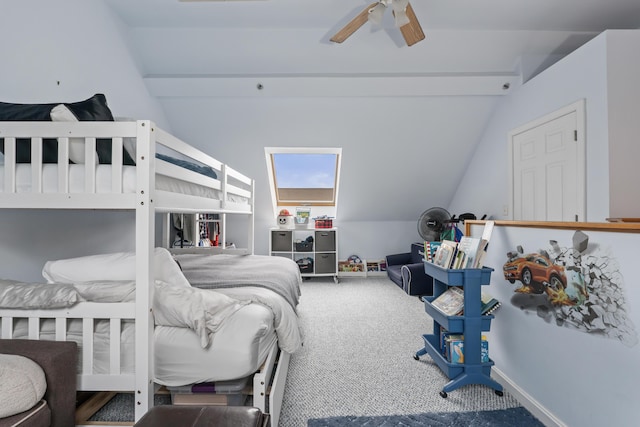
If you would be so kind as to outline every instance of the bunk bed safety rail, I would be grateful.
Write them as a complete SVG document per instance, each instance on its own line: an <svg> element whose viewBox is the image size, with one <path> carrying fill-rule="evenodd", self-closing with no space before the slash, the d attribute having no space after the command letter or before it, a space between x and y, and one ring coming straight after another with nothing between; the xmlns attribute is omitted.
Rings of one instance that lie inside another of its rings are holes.
<svg viewBox="0 0 640 427"><path fill-rule="evenodd" d="M19 188L18 177L20 172L24 182L24 171L27 166L30 170L28 192L32 194L52 193L66 195L72 194L76 201L80 199L79 193L85 194L106 193L115 195L143 190L144 182L126 185L123 173L128 166L123 165L123 151L127 152L136 163L153 158L158 154L177 158L214 171L215 177L203 175L201 171L187 169L182 165L156 158L152 170L155 174L220 192L220 206L231 207L236 203L237 197L247 199L238 211L252 211L253 183L251 179L196 148L157 127L150 121L139 120L134 121L102 122L0 122L0 138L4 140L3 172L0 177L0 193L13 194L27 191ZM57 139L57 164L51 165L42 161L44 139ZM22 139L29 140L32 161L29 166L18 164L17 141ZM111 140L110 164L101 164L94 168L100 159L96 143L102 139ZM71 180L79 173L84 178L82 188L71 190ZM104 183L98 191L98 174L110 176L110 183L105 191ZM78 150L83 150L84 162L78 160ZM129 198L120 205L133 204ZM75 162L71 160L71 151L75 152ZM162 190L177 193L181 190ZM58 184L51 188L53 179ZM48 188L44 189L45 180Z"/></svg>
<svg viewBox="0 0 640 427"><path fill-rule="evenodd" d="M119 123L91 122L76 123L42 122L0 122L0 138L4 138L3 185L1 189L4 193L18 193L17 182L18 167L17 158L17 140L29 140L31 156L30 171L30 193L44 193L43 183L45 179L44 170L47 164L43 162L43 140L48 139L57 139L57 165L56 169L57 193L70 193L70 165L76 163L84 163L83 170L84 182L83 193L96 193L96 165L98 161L96 142L99 138L108 138L112 140L111 159L119 159L111 163L111 193L122 193L122 163L123 141L126 136L135 135L135 127ZM75 156L85 160L73 162L71 158L72 147L76 152ZM83 150L82 156L77 152Z"/></svg>
<svg viewBox="0 0 640 427"><path fill-rule="evenodd" d="M0 309L0 338L5 339L19 338L33 340L46 339L60 341L75 340L78 344L80 365L78 369L78 390L129 390L134 388L134 374L124 372L121 365L121 336L124 320L135 320L135 303L78 303L71 308L38 310L6 309ZM109 362L108 372L94 375L95 346L94 333L96 321L109 320L108 346ZM73 337L68 333L70 322L75 319L81 320L82 333L72 333ZM19 321L27 321L27 335L22 331L15 334L15 329ZM43 331L43 321L51 321L55 323L53 335L49 330Z"/></svg>
<svg viewBox="0 0 640 427"><path fill-rule="evenodd" d="M179 179L186 179L190 182L203 185L222 192L221 209L231 209L234 205L234 196L251 200L253 196L253 180L245 175L234 169L161 129L156 129L154 135L158 152L167 152L170 156L175 153L193 163L203 165L212 169L216 175L215 179L196 172L184 171L183 167L178 167L166 161L158 160L156 167L156 173Z"/></svg>

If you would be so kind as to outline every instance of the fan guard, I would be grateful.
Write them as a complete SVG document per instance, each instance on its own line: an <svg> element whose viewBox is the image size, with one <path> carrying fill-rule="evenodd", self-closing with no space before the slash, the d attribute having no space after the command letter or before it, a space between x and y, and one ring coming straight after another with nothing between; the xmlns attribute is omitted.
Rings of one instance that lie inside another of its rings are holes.
<svg viewBox="0 0 640 427"><path fill-rule="evenodd" d="M441 237L440 237L446 226L451 219L451 215L446 209L438 207L434 207L425 211L420 215L417 226L420 235L424 241L439 241Z"/></svg>

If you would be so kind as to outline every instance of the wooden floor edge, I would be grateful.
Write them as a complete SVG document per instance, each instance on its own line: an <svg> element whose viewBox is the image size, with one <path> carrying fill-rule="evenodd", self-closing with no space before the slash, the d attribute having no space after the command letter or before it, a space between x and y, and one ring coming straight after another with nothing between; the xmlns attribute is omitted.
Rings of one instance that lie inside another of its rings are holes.
<svg viewBox="0 0 640 427"><path fill-rule="evenodd" d="M114 397L118 393L107 391L103 391L96 393L80 405L76 410L75 421L76 425L103 425L106 423L98 424L92 424L96 422L89 422L88 420Z"/></svg>

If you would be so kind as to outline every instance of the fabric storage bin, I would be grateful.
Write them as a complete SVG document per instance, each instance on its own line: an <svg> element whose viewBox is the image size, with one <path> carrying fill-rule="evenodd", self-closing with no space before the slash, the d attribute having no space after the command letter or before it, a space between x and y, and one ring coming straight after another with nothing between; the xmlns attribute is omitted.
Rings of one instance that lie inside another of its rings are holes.
<svg viewBox="0 0 640 427"><path fill-rule="evenodd" d="M306 257L302 258L296 259L296 263L297 263L301 273L313 273L314 271L314 262L313 258L309 257Z"/></svg>
<svg viewBox="0 0 640 427"><path fill-rule="evenodd" d="M292 245L292 232L288 231L272 230L272 251L291 251L293 246Z"/></svg>
<svg viewBox="0 0 640 427"><path fill-rule="evenodd" d="M316 274L331 273L336 274L336 257L335 253L316 253L316 257L315 272Z"/></svg>
<svg viewBox="0 0 640 427"><path fill-rule="evenodd" d="M336 246L335 243L335 231L316 231L315 233L316 251L320 252L321 251L335 251Z"/></svg>
<svg viewBox="0 0 640 427"><path fill-rule="evenodd" d="M311 242L304 240L306 241L299 241L295 242L295 251L298 252L311 252L313 249L313 242Z"/></svg>

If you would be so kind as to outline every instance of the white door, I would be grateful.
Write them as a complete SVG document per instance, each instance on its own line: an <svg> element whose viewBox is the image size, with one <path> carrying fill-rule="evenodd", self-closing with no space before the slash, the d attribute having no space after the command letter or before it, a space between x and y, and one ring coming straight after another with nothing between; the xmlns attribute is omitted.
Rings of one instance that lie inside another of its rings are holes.
<svg viewBox="0 0 640 427"><path fill-rule="evenodd" d="M535 221L585 221L585 174L583 102L579 102L510 132L511 194L513 219Z"/></svg>

